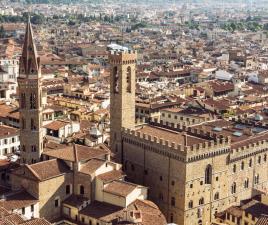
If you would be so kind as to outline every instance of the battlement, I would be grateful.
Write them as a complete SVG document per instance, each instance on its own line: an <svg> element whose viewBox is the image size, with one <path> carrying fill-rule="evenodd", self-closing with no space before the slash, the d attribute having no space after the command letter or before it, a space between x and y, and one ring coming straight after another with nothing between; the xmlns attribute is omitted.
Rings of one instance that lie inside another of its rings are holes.
<svg viewBox="0 0 268 225"><path fill-rule="evenodd" d="M251 142L251 140L243 144L243 143L234 144L231 148L230 161L236 161L242 159L240 158L250 157L253 155L255 155L263 152L267 152L268 143L267 136L266 134L262 140L259 140L261 139L254 141L253 139Z"/></svg>
<svg viewBox="0 0 268 225"><path fill-rule="evenodd" d="M184 141L180 143L170 140L165 140L156 136L152 136L147 134L141 130L134 130L123 128L122 133L128 136L131 136L135 138L142 139L143 141L152 143L159 146L160 145L164 147L164 149L174 151L172 152L180 153L186 156L190 157L210 154L214 154L217 151L222 151L222 149L225 151L230 148L231 138L229 137L225 137L221 136L217 137L214 135L209 134L211 137L211 139L206 139L205 141L201 141L201 139L199 144L194 144L187 142L187 138L194 134L201 134L202 132L201 130L191 129L192 133L190 135L186 132L177 133L181 135ZM209 133L204 133L202 134L206 135Z"/></svg>
<svg viewBox="0 0 268 225"><path fill-rule="evenodd" d="M175 131L183 131L190 135L201 138L209 140L216 140L217 138L224 139L224 136L222 135L216 135L215 133L207 131L204 131L202 128L198 129L194 127L190 127L182 123L175 124L173 123L165 122L154 119L154 120L149 122L151 125L168 129ZM231 137L227 137L229 138L229 142L231 142Z"/></svg>
<svg viewBox="0 0 268 225"><path fill-rule="evenodd" d="M240 123L246 125L252 126L256 126L262 128L267 128L268 130L268 123L267 123L263 121L256 121L248 119L236 118L232 118L231 121L234 122Z"/></svg>
<svg viewBox="0 0 268 225"><path fill-rule="evenodd" d="M109 52L109 62L112 64L136 64L137 58L137 52L135 51L130 50L126 51L114 51L114 50Z"/></svg>
<svg viewBox="0 0 268 225"><path fill-rule="evenodd" d="M130 135L133 137L134 137L145 140L145 141L149 141L149 142L164 146L165 147L170 148L173 152L173 150L177 150L183 152L184 152L184 148L180 145L174 142L168 141L170 140L165 140L156 136L152 136L142 132L138 130L133 130L126 128L122 128L122 130L123 134Z"/></svg>

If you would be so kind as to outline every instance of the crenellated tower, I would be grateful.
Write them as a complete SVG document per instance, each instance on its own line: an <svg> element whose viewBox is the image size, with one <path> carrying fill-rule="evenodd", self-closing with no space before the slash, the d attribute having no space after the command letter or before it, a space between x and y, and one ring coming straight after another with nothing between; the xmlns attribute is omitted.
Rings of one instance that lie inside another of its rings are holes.
<svg viewBox="0 0 268 225"><path fill-rule="evenodd" d="M20 134L21 156L21 163L26 164L31 164L35 163L39 161L43 150L42 141L43 143L42 124L42 102L41 71L40 58L38 57L36 47L34 43L33 32L29 17L27 24L24 42L22 53L20 60L20 65L18 81L19 93L20 115Z"/></svg>
<svg viewBox="0 0 268 225"><path fill-rule="evenodd" d="M121 132L122 128L135 128L135 77L136 69L137 53L132 51L111 51L109 55L109 60L111 68L110 77L110 111L111 119L110 117L111 139L111 146L112 150L115 154L118 161L122 161L123 155L122 151L122 147Z"/></svg>

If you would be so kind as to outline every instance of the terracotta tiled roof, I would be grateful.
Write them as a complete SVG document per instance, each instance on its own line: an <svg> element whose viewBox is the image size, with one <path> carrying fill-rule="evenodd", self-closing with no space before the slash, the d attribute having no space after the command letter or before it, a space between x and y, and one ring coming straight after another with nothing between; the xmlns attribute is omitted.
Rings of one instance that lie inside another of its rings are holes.
<svg viewBox="0 0 268 225"><path fill-rule="evenodd" d="M20 224L24 222L23 218L19 215L14 213L15 214L12 214L5 216L5 220L6 220L13 223L14 224Z"/></svg>
<svg viewBox="0 0 268 225"><path fill-rule="evenodd" d="M129 205L127 209L130 210L139 210L141 213L142 221L142 225L155 225L157 220L157 225L163 225L167 224L166 220L164 216L159 209L153 202L146 200L136 200L130 205Z"/></svg>
<svg viewBox="0 0 268 225"><path fill-rule="evenodd" d="M0 125L0 138L8 137L11 136L18 135L19 130L15 128L8 126L4 125Z"/></svg>
<svg viewBox="0 0 268 225"><path fill-rule="evenodd" d="M261 217L257 222L255 225L268 225L268 215L265 215L261 216Z"/></svg>
<svg viewBox="0 0 268 225"><path fill-rule="evenodd" d="M234 206L229 207L231 208L226 209L226 212L238 218L242 217L243 211L243 210L238 207Z"/></svg>
<svg viewBox="0 0 268 225"><path fill-rule="evenodd" d="M114 222L115 225L118 225L122 223L120 222L117 223L115 222L117 218L124 218L127 212L134 211L138 212L137 211L141 213L142 222L138 224L147 225L163 225L167 224L165 217L163 215L157 206L153 203L149 201L143 200L136 200L126 208L122 208L117 206L102 202L95 201L82 210L80 211L81 215L85 215L105 222ZM125 224L133 224L133 223L129 221L125 221L124 225Z"/></svg>
<svg viewBox="0 0 268 225"><path fill-rule="evenodd" d="M104 187L104 192L105 192L119 196L123 197L127 197L130 193L136 189L138 185L132 184L133 183L129 183L122 181L114 181L108 184Z"/></svg>
<svg viewBox="0 0 268 225"><path fill-rule="evenodd" d="M21 192L8 196L5 200L1 200L0 203L0 207L2 207L9 211L17 209L22 209L20 208L31 206L29 205L35 204L39 201L24 190L23 192Z"/></svg>
<svg viewBox="0 0 268 225"><path fill-rule="evenodd" d="M52 157L65 160L74 162L77 161L82 161L91 159L96 158L103 158L104 155L108 153L108 151L104 149L98 148L94 148L86 146L79 145L75 145L73 146L69 146L65 148L58 150L53 150L44 152L43 154Z"/></svg>
<svg viewBox="0 0 268 225"><path fill-rule="evenodd" d="M0 218L2 218L8 215L9 213L5 208L1 207L0 208Z"/></svg>
<svg viewBox="0 0 268 225"><path fill-rule="evenodd" d="M52 130L58 130L63 127L67 125L68 123L69 125L69 122L56 120L57 121L54 121L44 126L44 128L46 128Z"/></svg>
<svg viewBox="0 0 268 225"><path fill-rule="evenodd" d="M89 200L89 199L82 196L78 196L73 194L65 200L64 199L63 204L66 204L74 207L78 207L77 208L84 204L84 202Z"/></svg>
<svg viewBox="0 0 268 225"><path fill-rule="evenodd" d="M24 165L31 170L38 180L42 181L45 180L67 173L70 171L68 167L64 162L57 159L53 159L51 160L45 161L30 165Z"/></svg>
<svg viewBox="0 0 268 225"><path fill-rule="evenodd" d="M186 134L180 133L182 132L177 132L166 129L163 129L163 128L146 125L137 130L137 131L141 131L139 132L144 133L153 137L157 137L160 139L167 140L183 146L191 146L195 144L204 143L206 140Z"/></svg>
<svg viewBox="0 0 268 225"><path fill-rule="evenodd" d="M112 221L120 216L123 209L122 207L117 206L102 202L95 201L82 210L80 212L81 215L85 215L91 217L105 222L109 222Z"/></svg>
<svg viewBox="0 0 268 225"><path fill-rule="evenodd" d="M50 223L46 220L43 218L36 218L31 220L30 220L20 224L21 225L51 225L51 223Z"/></svg>
<svg viewBox="0 0 268 225"><path fill-rule="evenodd" d="M92 159L86 163L82 164L80 169L79 172L90 175L95 172L98 168L105 164L105 161L104 160L96 159Z"/></svg>
<svg viewBox="0 0 268 225"><path fill-rule="evenodd" d="M103 173L103 174L96 176L104 182L110 182L116 180L118 180L126 176L123 172L122 170L114 170L106 173Z"/></svg>

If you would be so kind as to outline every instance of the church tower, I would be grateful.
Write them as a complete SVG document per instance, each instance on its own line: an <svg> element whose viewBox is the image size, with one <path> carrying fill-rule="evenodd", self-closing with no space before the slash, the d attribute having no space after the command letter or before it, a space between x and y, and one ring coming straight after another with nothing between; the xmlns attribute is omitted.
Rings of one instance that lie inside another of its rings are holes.
<svg viewBox="0 0 268 225"><path fill-rule="evenodd" d="M41 71L40 58L38 57L36 47L34 43L32 25L31 27L30 18L29 19L26 27L25 38L23 48L22 55L20 59L20 67L18 81L19 94L20 110L20 135L21 157L21 163L26 164L31 164L35 163L39 161L43 150L42 147L43 138L42 131L42 98L41 75Z"/></svg>
<svg viewBox="0 0 268 225"><path fill-rule="evenodd" d="M135 128L135 77L136 69L137 53L130 51L111 51L109 55L109 60L111 69L110 74L110 132L111 148L116 157L118 161L122 162L123 158L122 146L121 133L121 128Z"/></svg>

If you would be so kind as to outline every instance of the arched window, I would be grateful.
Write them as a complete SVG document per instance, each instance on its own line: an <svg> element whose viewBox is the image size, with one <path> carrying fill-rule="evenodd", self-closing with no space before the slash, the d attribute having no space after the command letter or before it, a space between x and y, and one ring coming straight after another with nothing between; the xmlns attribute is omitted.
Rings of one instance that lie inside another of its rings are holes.
<svg viewBox="0 0 268 225"><path fill-rule="evenodd" d="M242 161L241 164L241 170L244 170L244 161Z"/></svg>
<svg viewBox="0 0 268 225"><path fill-rule="evenodd" d="M236 171L236 164L234 164L233 167L233 173L237 172Z"/></svg>
<svg viewBox="0 0 268 225"><path fill-rule="evenodd" d="M219 198L219 192L216 192L214 196L214 200L218 200Z"/></svg>
<svg viewBox="0 0 268 225"><path fill-rule="evenodd" d="M31 93L30 98L30 109L36 109L37 107L36 108L37 104L36 105L37 101L36 103L37 98L36 100L36 94L35 93Z"/></svg>
<svg viewBox="0 0 268 225"><path fill-rule="evenodd" d="M21 108L25 108L26 106L26 97L25 93L21 93L21 97L20 106Z"/></svg>
<svg viewBox="0 0 268 225"><path fill-rule="evenodd" d="M113 69L113 85L114 85L113 89L114 93L118 93L119 91L119 79L118 68L115 66Z"/></svg>
<svg viewBox="0 0 268 225"><path fill-rule="evenodd" d="M163 194L161 193L159 193L159 200L163 200Z"/></svg>
<svg viewBox="0 0 268 225"><path fill-rule="evenodd" d="M261 164L261 156L258 156L258 164Z"/></svg>
<svg viewBox="0 0 268 225"><path fill-rule="evenodd" d="M175 206L175 197L172 197L171 200L171 205L174 206Z"/></svg>
<svg viewBox="0 0 268 225"><path fill-rule="evenodd" d="M252 159L250 159L249 162L249 167L252 167Z"/></svg>
<svg viewBox="0 0 268 225"><path fill-rule="evenodd" d="M259 174L255 175L255 179L254 177L255 181L255 184L258 184L259 182Z"/></svg>
<svg viewBox="0 0 268 225"><path fill-rule="evenodd" d="M190 209L193 208L193 201L191 199L188 204L188 208Z"/></svg>
<svg viewBox="0 0 268 225"><path fill-rule="evenodd" d="M130 65L127 69L127 74L126 78L127 86L127 92L130 93L131 93L131 68Z"/></svg>
<svg viewBox="0 0 268 225"><path fill-rule="evenodd" d="M213 166L209 165L206 167L205 174L205 184L211 184L212 178L212 167Z"/></svg>
<svg viewBox="0 0 268 225"><path fill-rule="evenodd" d="M34 119L31 119L31 130L36 130L36 126L35 125Z"/></svg>
<svg viewBox="0 0 268 225"><path fill-rule="evenodd" d="M234 182L231 187L231 193L234 194L236 193L236 183Z"/></svg>
<svg viewBox="0 0 268 225"><path fill-rule="evenodd" d="M199 199L199 205L203 205L204 203L204 198L203 197Z"/></svg>
<svg viewBox="0 0 268 225"><path fill-rule="evenodd" d="M26 122L24 118L22 118L21 121L21 125L22 129L25 129L26 127Z"/></svg>
<svg viewBox="0 0 268 225"><path fill-rule="evenodd" d="M264 157L264 162L268 161L267 160L267 154L265 154Z"/></svg>
<svg viewBox="0 0 268 225"><path fill-rule="evenodd" d="M80 185L80 195L84 195L84 186L82 185Z"/></svg>
<svg viewBox="0 0 268 225"><path fill-rule="evenodd" d="M249 186L249 179L247 178L244 182L244 188L248 188Z"/></svg>
<svg viewBox="0 0 268 225"><path fill-rule="evenodd" d="M170 217L170 222L173 223L174 221L174 216L171 212Z"/></svg>

